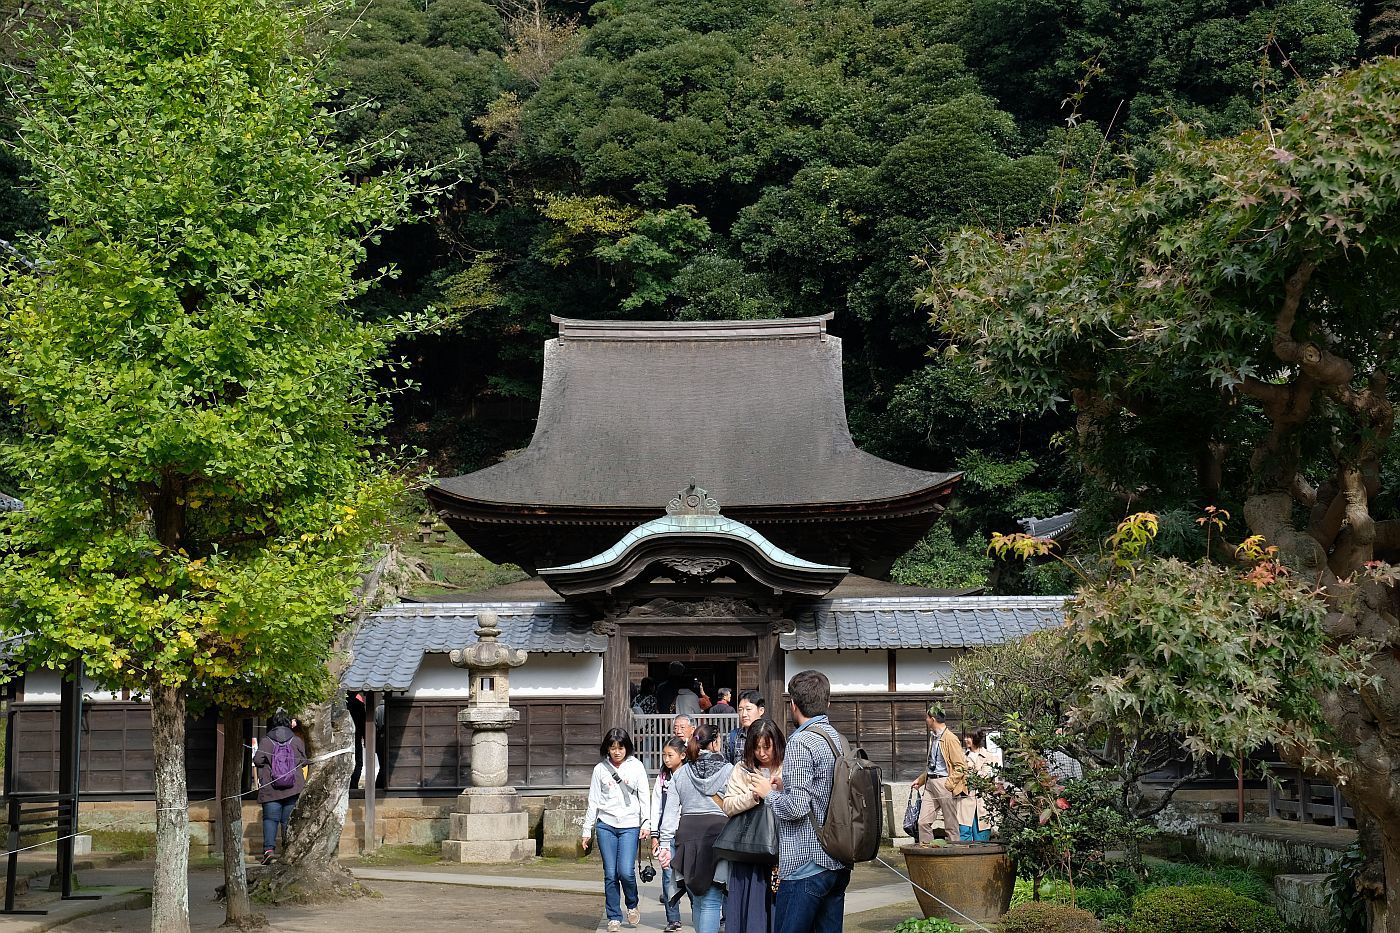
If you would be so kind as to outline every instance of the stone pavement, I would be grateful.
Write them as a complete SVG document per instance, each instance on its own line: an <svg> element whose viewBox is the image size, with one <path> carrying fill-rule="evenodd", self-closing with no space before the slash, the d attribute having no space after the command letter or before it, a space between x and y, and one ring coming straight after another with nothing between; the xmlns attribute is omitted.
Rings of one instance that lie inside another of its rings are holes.
<svg viewBox="0 0 1400 933"><path fill-rule="evenodd" d="M262 908L274 933L342 933L346 930L379 929L409 931L446 928L489 920L494 932L603 929L600 867L547 866L480 866L474 871L437 865L406 868L351 865L353 872L376 891L376 896L314 907ZM0 917L0 933L35 933L56 928L68 933L146 933L150 923L148 904L139 891L150 884L150 863L134 863L89 871L78 878L82 883L116 886L128 893L99 902L70 902L51 917ZM847 930L851 933L887 933L903 918L919 914L908 885L877 865L859 865L847 901ZM214 888L223 881L220 870L205 868L190 872L191 927L197 931L215 931L223 921L222 905L213 898ZM658 882L641 886L642 931L660 930L664 925ZM682 917L689 931L689 909L682 907Z"/></svg>

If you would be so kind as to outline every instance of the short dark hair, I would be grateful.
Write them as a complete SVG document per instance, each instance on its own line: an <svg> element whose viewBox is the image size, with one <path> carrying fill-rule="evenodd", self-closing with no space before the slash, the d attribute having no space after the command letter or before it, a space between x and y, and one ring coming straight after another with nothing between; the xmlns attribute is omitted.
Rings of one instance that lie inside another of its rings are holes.
<svg viewBox="0 0 1400 933"><path fill-rule="evenodd" d="M744 690L739 695L739 702L747 701L751 703L759 709L765 709L766 705L763 696L756 690Z"/></svg>
<svg viewBox="0 0 1400 933"><path fill-rule="evenodd" d="M291 728L291 718L285 709L278 709L268 719L267 726L269 731L275 728L282 727Z"/></svg>
<svg viewBox="0 0 1400 933"><path fill-rule="evenodd" d="M644 677L640 682L639 693L643 696L650 695L654 692L655 684L652 678L648 677Z"/></svg>
<svg viewBox="0 0 1400 933"><path fill-rule="evenodd" d="M982 749L986 747L987 733L986 729L978 729L971 733L971 737L974 748Z"/></svg>
<svg viewBox="0 0 1400 933"><path fill-rule="evenodd" d="M945 725L947 721L946 715L941 705L935 704L931 704L928 708L926 713L927 717L932 719L937 722Z"/></svg>
<svg viewBox="0 0 1400 933"><path fill-rule="evenodd" d="M808 669L795 674L788 683L788 692L793 702L804 717L810 718L826 714L828 710L830 695L830 683L826 675L819 671Z"/></svg>
<svg viewBox="0 0 1400 933"><path fill-rule="evenodd" d="M774 760L770 767L775 768L781 766L784 756L786 741L783 732L772 719L764 717L755 720L746 730L744 764L752 771L757 771L756 752L759 738L766 736L773 742Z"/></svg>
<svg viewBox="0 0 1400 933"><path fill-rule="evenodd" d="M684 674L685 666L683 662L678 661L674 661L669 664L668 671L670 676L678 676Z"/></svg>
<svg viewBox="0 0 1400 933"><path fill-rule="evenodd" d="M713 743L719 736L718 728L710 723L702 723L696 727L690 739L690 743L687 749L687 759L692 762L698 759L699 753Z"/></svg>
<svg viewBox="0 0 1400 933"><path fill-rule="evenodd" d="M600 759L606 759L612 744L620 744L624 749L628 758L634 755L634 743L628 731L620 728L612 728L605 734L600 745Z"/></svg>

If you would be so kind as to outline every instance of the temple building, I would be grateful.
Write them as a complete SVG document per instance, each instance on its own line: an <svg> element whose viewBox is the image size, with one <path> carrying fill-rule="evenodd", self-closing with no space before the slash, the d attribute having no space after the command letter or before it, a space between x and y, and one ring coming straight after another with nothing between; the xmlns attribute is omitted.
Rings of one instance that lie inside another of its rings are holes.
<svg viewBox="0 0 1400 933"><path fill-rule="evenodd" d="M546 343L538 422L529 448L491 467L432 485L427 497L453 531L488 560L521 566L529 579L463 597L409 599L380 611L362 623L342 685L384 701L379 760L388 797L452 795L470 783L470 730L457 719L468 693L468 672L452 666L447 653L474 640L479 612L489 608L499 616L500 643L530 652L509 680L510 701L522 717L509 731L511 783L529 794L586 787L604 729L638 727L631 698L644 679L664 680L676 660L713 695L722 687L760 690L775 718L785 721L784 684L798 670L817 667L832 679L832 721L895 778L917 775L927 751L921 716L954 656L970 647L1007 640L1062 623L1062 599L945 594L884 581L892 563L925 535L948 504L959 474L923 472L886 461L856 448L846 420L840 339L827 332L827 318L689 323L558 320L558 335ZM143 702L87 690L82 778L85 794L116 799L149 795L152 785L149 715ZM11 709L10 787L38 791L53 785L57 742L57 674L35 673L24 678ZM191 799L213 794L213 720L190 724Z"/></svg>
<svg viewBox="0 0 1400 933"><path fill-rule="evenodd" d="M528 449L491 467L438 482L426 494L450 528L483 557L524 567L531 579L455 601L410 601L383 610L360 629L345 686L388 694L386 730L399 744L388 756L389 792L461 787L468 771L466 738L455 718L466 684L445 653L470 640L481 609L499 614L503 642L529 650L531 661L512 675L511 693L523 719L512 735L511 781L527 789L586 785L603 729L640 727L631 702L642 680L663 681L676 660L713 695L718 688L759 689L780 721L785 715L784 684L798 669L821 668L834 684L833 720L892 774L917 774L926 749L921 714L955 654L972 646L1011 639L1062 622L1062 599L952 595L882 581L894 560L923 538L945 508L960 475L915 471L857 449L846 420L840 339L827 332L827 318L800 319L679 323L556 319L559 335L546 343L539 417Z"/></svg>

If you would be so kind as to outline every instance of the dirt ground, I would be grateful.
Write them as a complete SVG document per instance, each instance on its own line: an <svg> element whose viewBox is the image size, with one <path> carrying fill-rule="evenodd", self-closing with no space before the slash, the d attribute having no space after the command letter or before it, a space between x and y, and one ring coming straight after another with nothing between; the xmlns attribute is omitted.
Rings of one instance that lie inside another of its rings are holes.
<svg viewBox="0 0 1400 933"><path fill-rule="evenodd" d="M344 933L348 931L380 931L384 933L405 933L422 930L480 929L500 933L511 931L572 930L594 930L600 913L601 897L429 884L375 883L376 896L312 907L260 908L267 917L269 933ZM221 872L206 870L191 873L191 927L197 931L216 931L223 922L223 905L213 899L213 889L223 881ZM95 914L72 921L59 928L64 933L147 933L150 928L150 910L131 910ZM103 872L102 883L121 883L115 872ZM144 877L149 885L149 870Z"/></svg>

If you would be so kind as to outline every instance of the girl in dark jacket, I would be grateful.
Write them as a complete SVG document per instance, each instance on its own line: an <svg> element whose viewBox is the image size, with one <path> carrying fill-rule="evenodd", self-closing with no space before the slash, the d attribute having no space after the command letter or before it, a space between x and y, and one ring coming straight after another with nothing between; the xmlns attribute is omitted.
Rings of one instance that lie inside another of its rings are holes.
<svg viewBox="0 0 1400 933"><path fill-rule="evenodd" d="M282 827L284 847L288 819L305 785L302 769L308 761L305 743L293 732L291 719L285 711L277 710L268 721L269 730L262 739L253 758L259 783L258 800L262 807L263 863L270 862L276 849L278 826ZM274 767L274 761L281 758L281 767ZM284 749L279 757L279 747Z"/></svg>

